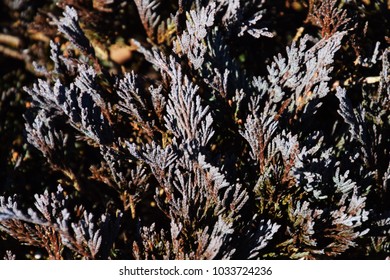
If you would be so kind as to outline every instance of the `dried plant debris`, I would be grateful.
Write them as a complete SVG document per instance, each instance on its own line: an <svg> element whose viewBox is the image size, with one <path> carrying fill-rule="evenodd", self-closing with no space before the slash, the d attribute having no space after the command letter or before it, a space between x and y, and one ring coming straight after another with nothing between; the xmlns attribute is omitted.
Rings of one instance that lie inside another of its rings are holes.
<svg viewBox="0 0 390 280"><path fill-rule="evenodd" d="M353 40L360 31L357 17L366 18L368 28L376 23L369 15L380 16L388 12L384 6L356 5L350 1L274 1L256 0L180 1L168 4L161 0L139 0L129 5L121 1L91 1L90 6L108 20L114 11L137 15L138 34L129 38L106 37L106 47L120 45L132 52L119 68L116 61L96 54L96 32L103 39L105 30L88 30L84 20L92 17L83 1L61 1L62 13L47 14L60 33L48 43L47 59L34 63L37 76L31 85L14 85L30 99L24 114L25 153L13 170L27 173L29 169L22 170L32 156L50 180L27 192L13 193L11 183L0 199L0 231L20 243L38 248L49 259L307 259L389 258L390 209L387 202L390 197L390 90L388 33L365 40ZM299 30L282 30L277 21L299 6L299 11L307 9ZM19 246L16 250L0 245L5 259L26 258ZM11 90L1 92L0 107L5 107ZM257 68L247 68L249 60L256 60ZM277 53L265 47L273 44ZM250 57L261 50L261 56ZM6 124L1 121L1 131Z"/></svg>

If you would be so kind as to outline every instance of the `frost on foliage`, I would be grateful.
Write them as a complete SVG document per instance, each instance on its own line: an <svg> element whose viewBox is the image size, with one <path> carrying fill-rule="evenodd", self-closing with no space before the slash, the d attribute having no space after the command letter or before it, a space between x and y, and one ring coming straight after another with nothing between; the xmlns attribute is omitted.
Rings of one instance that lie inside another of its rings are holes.
<svg viewBox="0 0 390 280"><path fill-rule="evenodd" d="M261 4L255 8L261 9L248 19L242 22L238 36L243 36L246 31L249 35L250 35L256 38L264 37L268 37L271 38L275 35L271 32L269 32L267 27L257 27L258 23L263 17L265 10L262 9ZM249 10L251 8L249 3ZM250 3L251 1L246 2Z"/></svg>
<svg viewBox="0 0 390 280"><path fill-rule="evenodd" d="M258 161L264 162L267 157L263 154L267 151L267 147L271 142L272 136L275 132L279 119L286 110L296 114L303 109L305 113L309 114L306 109L309 103L315 99L320 99L328 94L330 89L327 83L330 78L331 66L335 52L340 48L340 42L344 34L342 33L337 33L327 40L320 41L308 50L306 46L308 38L306 37L300 40L299 46L293 45L287 49L287 59L279 54L268 68L268 75L266 79L261 77L254 78L253 83L253 87L260 95L252 97L247 118L243 135L250 145L252 150L252 156Z"/></svg>
<svg viewBox="0 0 390 280"><path fill-rule="evenodd" d="M262 248L263 250L273 238L274 236L278 231L280 227L280 225L273 223L269 220L266 223L263 219L260 223L260 227L252 237L253 243L250 249L248 259L253 259L259 256L261 252Z"/></svg>
<svg viewBox="0 0 390 280"><path fill-rule="evenodd" d="M133 250L135 259L139 260L162 259L167 260L175 258L172 253L171 243L167 238L164 230L158 231L154 222L151 226L144 226L139 229L139 236L142 241L138 243L136 242L133 243Z"/></svg>
<svg viewBox="0 0 390 280"><path fill-rule="evenodd" d="M135 207L136 204L141 201L144 194L149 188L149 183L148 181L149 175L145 167L141 165L137 165L135 168L129 169L125 161L119 152L111 148L104 146L100 146L100 153L103 158L101 169L92 168L92 170L96 175L98 180L100 175L104 175L100 172L103 170L108 171L109 176L104 177L103 181L108 185L118 191L125 200L125 208Z"/></svg>
<svg viewBox="0 0 390 280"><path fill-rule="evenodd" d="M287 229L288 233L291 237L291 239L285 242L286 248L289 253L291 253L291 258L295 259L300 258L312 258L316 254L324 254L324 250L317 247L317 240L315 236L316 231L315 228L316 224L320 221L323 210L315 210L310 208L310 203L306 202L306 201L302 203L298 201L295 207L290 210L289 214L290 218L293 222L292 226L288 226ZM301 243L300 250L294 250L294 246L295 242ZM299 241L295 241L295 239Z"/></svg>
<svg viewBox="0 0 390 280"><path fill-rule="evenodd" d="M33 104L39 111L33 121L30 117L26 126L30 143L37 147L42 145L38 135L44 133L44 128L42 124L56 121L57 118L66 117L68 123L82 135L96 143L103 144L113 141L110 127L109 105L102 97L98 80L99 79L94 67L90 66L85 63L76 64L68 57L62 56L58 45L51 41L51 58L54 63L54 69L45 75L53 80L47 81L40 79L30 88L23 88L33 99ZM72 43L83 52L93 55L93 49L79 26L77 13L75 9L67 6L64 12L64 18L56 22L60 31L65 34ZM71 81L67 84L63 84L62 75L70 74L71 78L65 79ZM53 137L49 133L48 137L51 142ZM56 134L60 135L61 131Z"/></svg>
<svg viewBox="0 0 390 280"><path fill-rule="evenodd" d="M68 198L64 194L64 190L58 185L57 192L53 193L46 192L41 195L35 195L35 209L29 207L27 214L20 210L15 199L11 198L0 197L0 228L15 238L30 245L45 248L51 259L63 259L61 254L64 246L68 247L81 257L87 259L94 259L100 256L104 257L108 252L112 245L109 235L115 234L115 230L109 229L117 222L111 221L109 216L101 215L97 220L92 213L88 213L82 206L75 207L75 211L69 212Z"/></svg>
<svg viewBox="0 0 390 280"><path fill-rule="evenodd" d="M158 181L162 186L166 185L166 180L170 179L168 175L172 172L174 165L175 160L177 159L177 155L174 151L171 146L163 148L154 142L150 143L152 144L147 144L139 150L135 144L127 143L130 154L148 164L153 174Z"/></svg>
<svg viewBox="0 0 390 280"><path fill-rule="evenodd" d="M323 39L308 49L307 45L308 37L302 38L297 46L294 42L291 47L287 48L287 54L286 58L280 54L274 57L274 60L268 68L268 74L266 78L256 76L253 80L252 85L257 95L250 98L249 113L244 124L245 129L241 133L251 147L251 156L259 165L262 176L268 176L267 173L280 174L280 180L291 183L302 181L302 177L296 176L296 172L304 154L310 152L314 153L314 149L320 149L319 139L312 141L308 138L307 143L300 143L297 137L288 132L288 127L281 132L282 120L288 117L290 124L297 119L298 115L302 115L302 121L309 120L308 116L312 116L321 104L320 100L328 94L330 90L328 83L331 74L334 54L340 47L344 33L337 33L327 40ZM307 184L314 180L319 181L322 174L304 174ZM282 170L273 163L278 159L282 160L283 166ZM315 196L320 197L319 190L315 190Z"/></svg>
<svg viewBox="0 0 390 280"><path fill-rule="evenodd" d="M170 90L164 119L166 127L173 137L171 143L164 148L156 142L138 148L135 144L128 144L130 153L147 164L163 190L163 198L157 190L155 196L157 204L169 218L171 222L170 240L157 244L165 244L169 242L174 254L163 253L164 256L179 258L198 258L209 259L218 257L227 258L233 254L234 250L230 243L234 231L233 224L238 218L242 208L248 199L247 192L238 184L232 184L227 181L225 176L218 167L214 166L206 161L206 157L199 152L207 146L214 132L212 125L213 121L207 106L202 105L200 97L197 92L197 87L189 81L188 77L182 74L181 67L176 64L171 56L169 60L155 52L148 58L164 73L170 77ZM170 234L164 233L167 239ZM195 240L189 243L184 240Z"/></svg>
<svg viewBox="0 0 390 280"><path fill-rule="evenodd" d="M343 176L343 174L340 174L340 170L341 169L337 168L333 179L335 184L336 190L336 192L341 193L347 193L356 188L357 187L355 182L348 178L349 172L350 171L346 171Z"/></svg>
<svg viewBox="0 0 390 280"><path fill-rule="evenodd" d="M156 13L156 9L159 7L160 3L159 1L143 0L136 0L134 1L137 7L140 18L148 37L152 39L154 39L155 35L155 31L160 21L160 16Z"/></svg>
<svg viewBox="0 0 390 280"><path fill-rule="evenodd" d="M260 27L258 22L262 19L264 14L266 11L264 8L264 1L260 0L261 1L254 0L246 1L235 0L231 1L219 1L219 9L224 8L224 14L222 19L225 26L230 28L234 27L239 30L238 36L242 36L246 33L256 38L260 38L262 36L269 37L273 37L273 33L269 32L267 27Z"/></svg>
<svg viewBox="0 0 390 280"><path fill-rule="evenodd" d="M291 98L290 102L296 112L303 110L311 100L319 99L327 95L329 91L329 87L328 83L332 69L333 59L336 52L341 46L341 41L345 34L344 32L339 32L327 39L323 39L307 50L307 46L308 37L306 36L300 40L299 45L294 44L287 49L287 59L279 54L268 68L268 85L270 92L274 91L280 95L279 92L288 90L292 92Z"/></svg>
<svg viewBox="0 0 390 280"><path fill-rule="evenodd" d="M274 36L264 24L269 19L264 0L177 1L178 10L165 19L159 13L161 0L138 0L134 3L148 38L132 43L157 73L145 77L134 71L117 74L104 70L94 56L92 46L81 29L78 16L74 8L66 7L62 18L55 21L59 29L82 54L65 53L59 44L50 43L50 57L54 64L53 70L40 68L46 79L39 79L26 91L33 99L32 108L26 116L26 132L28 141L44 155L53 170L60 171L79 185L67 196L61 186L57 192L36 195L34 207L23 212L14 197L0 199L0 228L21 242L44 248L52 259L64 258L63 252L73 252L75 257L89 259L122 256L139 259L165 259L298 258L315 259L349 256L362 238L369 238L375 251L388 245L388 214L373 215L371 197L379 197L374 201L383 207L389 188L390 176L388 131L389 75L388 49L382 52L378 43L369 66L374 66L381 54L382 69L375 83L366 88L367 79L354 80L354 90L362 89L360 106L354 106L349 97L351 87L342 81L344 73L332 67L340 65L335 56L350 33L328 26L321 40L304 35L265 65L265 75L252 77L249 69L237 57L246 53L245 47L231 48L249 35L261 40ZM124 212L126 219L87 211L82 207L73 205L73 195L82 198L91 186L96 187L98 200L94 196L88 197L92 211L106 207L110 213ZM81 163L82 171L89 168L90 173L81 175L78 183L67 158L80 151L79 160L85 155L94 155ZM329 121L324 119L322 104L335 101L340 105L333 112ZM113 243L126 247L115 250ZM344 89L330 84L343 84Z"/></svg>
<svg viewBox="0 0 390 280"><path fill-rule="evenodd" d="M357 245L356 241L370 230L363 225L368 219L368 213L365 209L365 198L357 195L355 187L352 194L343 194L341 199L335 209L329 212L314 207L308 202L302 202L298 201L295 207L291 209L290 218L292 222L291 226L287 227L288 232L291 236L290 240L284 242L285 247L291 258L307 258L309 259L316 258L320 255L325 255L330 257L334 257L343 253L348 249ZM301 250L296 250L293 244L297 243L297 239Z"/></svg>
<svg viewBox="0 0 390 280"><path fill-rule="evenodd" d="M54 165L60 164L60 158L66 144L67 140L67 136L61 131L57 131L52 124L53 120L46 111L40 111L33 121L30 123L26 123L27 140L36 148Z"/></svg>
<svg viewBox="0 0 390 280"><path fill-rule="evenodd" d="M361 144L365 143L365 139L363 139L364 135L364 131L361 123L363 122L362 116L360 116L354 111L350 101L346 96L346 90L339 87L337 89L336 95L340 102L340 109L338 110L339 114L343 117L344 121L349 125L349 131L353 139L357 140Z"/></svg>
<svg viewBox="0 0 390 280"><path fill-rule="evenodd" d="M201 68L207 48L204 40L207 35L207 29L205 28L211 27L214 23L214 18L216 5L215 2L212 2L205 7L202 7L199 11L191 10L188 15L188 18L186 22L187 30L182 33L178 38L177 42L174 42L174 50L179 54L185 54L193 66L195 70Z"/></svg>
<svg viewBox="0 0 390 280"><path fill-rule="evenodd" d="M107 110L107 106L100 95L97 84L96 78L96 74L93 68L80 65L77 70L78 74L73 82L67 86L62 84L59 79L54 80L54 85L41 79L30 88L24 88L32 97L38 107L43 111L51 114L55 116L66 116L73 127L86 137L91 139L97 143L106 143L112 140L112 133L109 127L109 120L104 114Z"/></svg>
<svg viewBox="0 0 390 280"><path fill-rule="evenodd" d="M95 53L93 48L84 33L81 29L78 21L79 19L76 11L73 7L66 6L63 15L64 17L59 20L55 20L56 25L58 26L58 30L64 34L70 42L74 45L80 50L87 54L95 55Z"/></svg>
<svg viewBox="0 0 390 280"><path fill-rule="evenodd" d="M367 233L364 223L368 218L368 213L365 209L365 197L357 195L359 187L348 171L341 172L340 163L334 155L337 149L325 146L323 135L317 132L312 132L304 136L290 132L289 126L284 126L287 118L290 125L300 118L301 124L308 123L321 104L321 99L330 93L331 89L329 83L332 73L335 53L339 50L344 33L336 33L330 37L319 41L307 49L308 36L303 38L298 42L287 49L287 56L277 55L269 67L267 77L254 77L251 85L256 94L249 98L248 113L241 134L249 145L251 157L259 168L258 172L259 176L254 188L259 198L261 212L274 211L276 215L283 207L277 202L282 201L289 205L291 225L287 226L286 232L292 237L278 245L291 258L317 258L321 255L336 256L355 246L356 240ZM362 121L352 110L339 88L336 95L341 101L341 113L346 121L353 126L352 135L365 138L364 130L358 126ZM340 201L336 208L327 212L317 206L320 201L336 201ZM303 201L294 201L293 197L302 190ZM322 228L328 228L329 232L321 232ZM365 143L366 139L360 138L358 142ZM369 176L361 172L360 176L365 177ZM295 249L299 243L300 250Z"/></svg>
<svg viewBox="0 0 390 280"><path fill-rule="evenodd" d="M388 161L390 155L389 146L389 141L387 135L389 127L388 106L390 98L389 81L389 76L388 72L389 64L388 59L389 49L383 51L381 58L382 62L382 68L379 77L379 84L375 92L369 95L365 90L363 91L364 101L358 106L354 107L350 97L345 89L338 87L336 94L339 101L339 108L338 112L343 119L348 128L348 133L345 137L348 141L352 143L355 148L355 153L358 158L362 158L366 167L373 165L374 162L376 166L381 166L379 158L383 160ZM382 173L385 171L381 167L382 171L373 171Z"/></svg>
<svg viewBox="0 0 390 280"><path fill-rule="evenodd" d="M368 219L369 212L365 209L365 204L366 198L358 195L355 188L352 194L347 202L347 195L344 194L339 204L340 208L331 212L332 222L332 226L328 229L325 230L325 236L334 240L333 242L326 246L327 255L333 257L338 255L347 250L348 248L357 246L356 240L357 241L359 237L366 235L369 231L369 229L364 227L364 224Z"/></svg>
<svg viewBox="0 0 390 280"><path fill-rule="evenodd" d="M199 96L196 96L197 87L190 82L187 77L184 77L184 81L177 80L171 84L171 91L167 105L167 116L165 119L167 128L172 131L176 138L181 140L185 140L190 142L194 140L198 142L200 146L205 146L213 135L213 130L211 126L213 121L210 113L208 113L208 107L203 107L201 104L201 100Z"/></svg>
<svg viewBox="0 0 390 280"><path fill-rule="evenodd" d="M136 259L177 259L181 260L186 259L216 259L214 258L229 259L234 252L234 248L229 251L221 253L220 249L226 241L226 235L232 233L231 225L229 225L220 217L212 229L207 226L203 229L198 229L195 236L196 244L196 248L186 248L186 244L188 241L185 236L183 225L172 220L170 224L170 231L168 235L164 230L157 231L154 223L148 227L142 227L140 230L140 236L141 242L134 242L133 247Z"/></svg>
<svg viewBox="0 0 390 280"><path fill-rule="evenodd" d="M263 169L266 164L266 159L267 147L272 139L277 127L277 122L274 117L272 113L277 113L272 109L272 105L268 103L265 106L263 111L260 111L260 101L258 97L251 98L250 108L249 109L251 113L247 118L245 124L245 130L241 133L243 137L247 140L251 148L251 157L258 162Z"/></svg>
<svg viewBox="0 0 390 280"><path fill-rule="evenodd" d="M234 252L233 248L228 245L234 231L233 223L239 216L241 210L248 198L247 194L239 184L231 185L217 168L205 162L205 157L200 155L197 159L191 160L188 154L184 154L185 157L167 158L159 146L154 146L154 148L150 147L141 152L137 152L133 146L132 152L148 163L158 181L164 189L166 199L162 200L156 192L157 204L166 213L171 220L171 243L173 253L170 258L189 259L210 259L218 257L229 258ZM184 241L188 238L198 244L196 248L188 247L192 244ZM169 256L169 251L163 254ZM178 229L172 233L173 228ZM167 168L171 171L163 171ZM198 231L192 231L195 227ZM172 166L176 167L174 172Z"/></svg>
<svg viewBox="0 0 390 280"><path fill-rule="evenodd" d="M143 118L142 117L142 111L140 110L145 110L146 106L143 100L141 99L138 86L136 84L136 80L137 76L132 72L130 73L126 73L124 77L118 81L118 88L117 93L121 100L119 103L119 109L126 113L135 117L137 121L142 122Z"/></svg>

